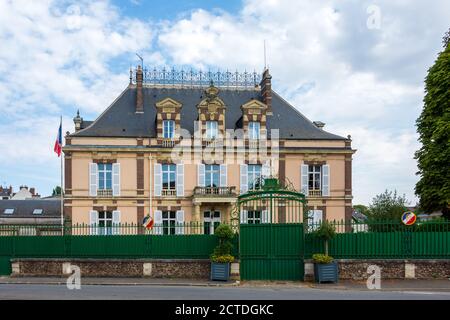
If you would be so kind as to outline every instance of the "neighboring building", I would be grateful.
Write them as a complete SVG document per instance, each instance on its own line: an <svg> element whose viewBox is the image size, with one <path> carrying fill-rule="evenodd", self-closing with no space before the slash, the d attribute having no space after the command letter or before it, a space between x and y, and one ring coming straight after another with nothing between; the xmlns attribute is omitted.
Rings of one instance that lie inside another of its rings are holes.
<svg viewBox="0 0 450 320"><path fill-rule="evenodd" d="M75 132L67 134L64 148L65 178L65 216L74 223L96 223L103 225L118 223L141 223L143 217L151 211L156 223L171 225L177 222L197 221L212 225L228 220L239 193L260 187L259 177L274 176L307 195L309 208L316 222L322 219L350 220L352 216L352 156L351 139L326 132L323 128L325 124L319 121L313 123L271 89L271 77L268 70L264 71L260 83L256 74L236 75L231 82L224 81L224 74L218 76L213 84L205 74L187 79L185 74L166 72L160 77L154 72L144 72L138 67L135 80L130 74L130 84L95 121L84 121L79 114L74 118ZM236 135L243 134L245 141L226 140L225 145L233 151L231 157L221 158L221 137L230 130ZM264 222L261 207L241 213L241 220L250 223ZM173 151L180 147L184 154L175 160ZM267 153L258 152L257 145L263 149L267 145ZM215 153L205 152L212 146L216 147ZM207 161L208 154L213 161Z"/></svg>
<svg viewBox="0 0 450 320"><path fill-rule="evenodd" d="M20 186L20 190L16 193L15 192L11 198L13 200L26 200L40 198L40 196L37 192L36 194L35 188L29 188L26 186Z"/></svg>
<svg viewBox="0 0 450 320"><path fill-rule="evenodd" d="M13 195L13 191L12 186L9 186L9 188L1 186L0 187L0 200L10 200Z"/></svg>

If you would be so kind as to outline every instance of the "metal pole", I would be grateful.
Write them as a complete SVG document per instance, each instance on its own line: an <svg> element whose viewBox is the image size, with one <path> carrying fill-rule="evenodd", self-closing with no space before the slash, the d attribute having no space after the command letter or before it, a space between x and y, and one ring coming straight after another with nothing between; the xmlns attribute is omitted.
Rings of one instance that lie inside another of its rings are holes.
<svg viewBox="0 0 450 320"><path fill-rule="evenodd" d="M62 229L64 226L64 213L63 215L64 205L63 186L63 160L64 154L65 153L61 152L60 163L60 181L61 185L60 189L61 205L61 223ZM60 116L61 136L61 149L62 147L62 115Z"/></svg>

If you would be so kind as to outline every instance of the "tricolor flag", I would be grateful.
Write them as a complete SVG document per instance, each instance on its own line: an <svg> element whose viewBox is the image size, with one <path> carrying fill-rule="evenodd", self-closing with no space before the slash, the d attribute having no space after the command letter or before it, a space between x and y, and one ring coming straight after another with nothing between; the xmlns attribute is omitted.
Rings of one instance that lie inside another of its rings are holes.
<svg viewBox="0 0 450 320"><path fill-rule="evenodd" d="M151 229L153 226L154 222L153 218L149 215L148 214L145 218L144 216L143 222L143 226L147 229Z"/></svg>
<svg viewBox="0 0 450 320"><path fill-rule="evenodd" d="M62 122L61 122L59 127L57 137L54 146L54 151L58 156L58 158L61 154L62 148Z"/></svg>

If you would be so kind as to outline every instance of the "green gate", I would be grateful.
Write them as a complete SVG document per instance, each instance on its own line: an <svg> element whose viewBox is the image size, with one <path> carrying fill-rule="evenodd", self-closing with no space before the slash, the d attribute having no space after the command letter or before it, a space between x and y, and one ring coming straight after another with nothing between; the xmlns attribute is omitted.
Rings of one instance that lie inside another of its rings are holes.
<svg viewBox="0 0 450 320"><path fill-rule="evenodd" d="M276 179L265 179L264 184L261 189L244 194L239 196L235 214L236 219L239 219L240 276L242 280L304 280L304 244L303 213L306 207L306 201L303 194L281 187Z"/></svg>

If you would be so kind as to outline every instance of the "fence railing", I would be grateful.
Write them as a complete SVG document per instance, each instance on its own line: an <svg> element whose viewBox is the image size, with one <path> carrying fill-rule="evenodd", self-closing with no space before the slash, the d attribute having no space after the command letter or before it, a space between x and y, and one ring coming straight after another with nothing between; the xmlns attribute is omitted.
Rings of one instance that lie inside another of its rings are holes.
<svg viewBox="0 0 450 320"><path fill-rule="evenodd" d="M450 222L445 220L421 222L420 221L411 226L404 225L401 221L369 221L363 222L332 221L331 224L334 225L337 233L334 238L329 241L329 254L335 258L348 259L400 259L409 258L426 259L430 258L437 259L450 259ZM320 224L309 224L305 236L305 258L309 258L315 253L324 253L325 249L324 241L319 238L315 233Z"/></svg>

